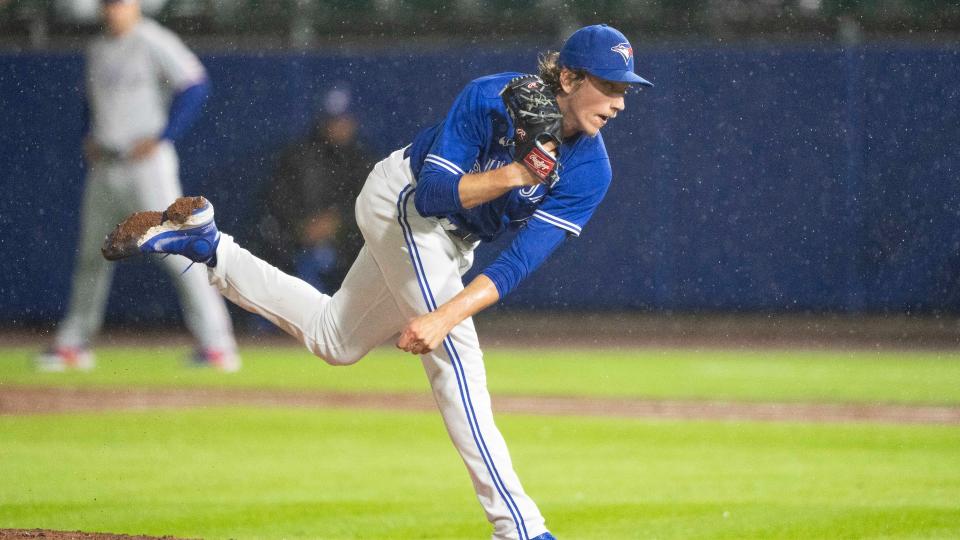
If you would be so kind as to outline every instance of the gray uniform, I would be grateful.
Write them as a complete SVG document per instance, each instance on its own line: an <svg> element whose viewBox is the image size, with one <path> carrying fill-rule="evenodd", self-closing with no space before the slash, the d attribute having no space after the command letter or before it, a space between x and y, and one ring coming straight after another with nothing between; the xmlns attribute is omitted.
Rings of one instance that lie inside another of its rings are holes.
<svg viewBox="0 0 960 540"><path fill-rule="evenodd" d="M103 158L90 163L82 206L82 225L68 314L58 329L55 340L55 347L84 348L101 326L114 266L101 256L100 248L105 237L115 225L132 212L162 209L182 194L178 173L178 158L172 143L164 140L152 155L138 162L127 157L137 142L145 137L158 137L166 127L170 102L176 92L205 80L206 73L201 63L176 35L150 19L144 19L125 35L118 37L105 35L95 39L87 51L86 86L91 115L90 136L103 150ZM185 265L178 257L162 260L176 285L186 324L202 348L234 352L236 346L230 320L222 297L207 283L205 269L196 267L181 275Z"/></svg>

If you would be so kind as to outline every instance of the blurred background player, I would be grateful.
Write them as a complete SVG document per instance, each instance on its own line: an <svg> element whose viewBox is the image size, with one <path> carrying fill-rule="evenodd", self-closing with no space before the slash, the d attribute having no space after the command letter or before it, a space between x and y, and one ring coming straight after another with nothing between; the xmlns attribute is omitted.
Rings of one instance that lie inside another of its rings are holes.
<svg viewBox="0 0 960 540"><path fill-rule="evenodd" d="M539 509L521 485L503 438L494 422L483 357L472 316L502 299L551 255L568 237L578 237L606 193L612 179L611 165L600 130L625 108L625 94L632 85L653 86L634 72L633 48L622 33L604 24L581 28L566 40L561 52L542 55L537 78L509 71L476 79L465 87L440 123L419 132L408 147L397 150L373 167L356 202L356 215L365 243L342 285L333 296L320 293L303 281L285 274L243 248L215 227L213 206L201 197L178 199L163 216L156 212L132 216L119 225L104 244L104 255L114 261L138 253L176 253L208 265L211 280L228 299L278 325L331 365L347 365L359 361L373 348L398 335L397 348L419 355L449 434L467 468L496 540L553 540ZM462 278L473 262L473 251L481 241L491 241L510 229L519 230L511 245L465 287ZM525 118L549 118L551 142L531 148L526 141L540 139ZM172 232L149 232L161 223ZM512 96L530 95L519 107Z"/></svg>
<svg viewBox="0 0 960 540"><path fill-rule="evenodd" d="M258 243L256 249L285 272L293 274L325 293L331 294L337 290L363 243L354 215L354 204L374 160L358 139L356 119L350 110L350 94L345 88L335 88L324 95L321 112L309 134L285 148L278 159L272 181L267 185L261 198L265 202L257 228Z"/></svg>
<svg viewBox="0 0 960 540"><path fill-rule="evenodd" d="M139 0L103 0L101 4L105 34L95 39L87 50L85 82L89 119L83 146L88 168L81 217L81 232L67 314L57 329L52 347L35 359L39 370L90 369L95 365L89 342L101 327L114 267L102 259L99 249L106 234L129 212L162 206L182 194L174 142L185 133L197 117L210 90L205 68L175 34L142 15ZM198 342L194 360L228 372L240 368L231 322L222 297L206 282L205 272L198 267L185 271L181 260L167 259L162 261L176 285L185 323Z"/></svg>

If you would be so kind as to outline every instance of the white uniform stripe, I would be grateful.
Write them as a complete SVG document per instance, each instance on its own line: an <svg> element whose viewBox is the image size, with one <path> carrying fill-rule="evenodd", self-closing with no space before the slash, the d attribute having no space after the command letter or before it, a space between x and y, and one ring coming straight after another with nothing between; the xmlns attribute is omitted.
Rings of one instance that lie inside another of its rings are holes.
<svg viewBox="0 0 960 540"><path fill-rule="evenodd" d="M444 169L453 174L461 177L464 173L458 171L443 163L427 158L424 163L431 163L436 165Z"/></svg>
<svg viewBox="0 0 960 540"><path fill-rule="evenodd" d="M427 154L426 160L434 162L438 164L444 164L456 170L460 174L466 174L457 164L450 161L440 156L433 154Z"/></svg>
<svg viewBox="0 0 960 540"><path fill-rule="evenodd" d="M533 217L545 222L552 224L560 228L568 231L577 236L581 235L582 228L573 223L562 219L540 210L536 210Z"/></svg>

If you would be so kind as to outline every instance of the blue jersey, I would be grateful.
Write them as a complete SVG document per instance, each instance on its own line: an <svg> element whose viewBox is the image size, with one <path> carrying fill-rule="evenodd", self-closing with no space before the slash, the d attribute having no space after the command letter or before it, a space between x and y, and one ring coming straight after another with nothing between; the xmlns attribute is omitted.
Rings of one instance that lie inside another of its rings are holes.
<svg viewBox="0 0 960 540"><path fill-rule="evenodd" d="M499 93L512 78L523 75L519 73L502 73L473 80L458 96L443 122L419 133L410 148L410 166L417 181L415 203L418 211L422 216L445 217L459 229L484 241L491 241L507 230L521 229L511 246L483 272L494 282L502 298L545 260L568 235L578 236L607 191L612 175L608 156L601 136L590 137L578 134L563 141L559 153L559 181L551 188L545 185L516 188L493 200L465 210L460 203L458 188L460 178L467 173L485 172L511 163L513 126Z"/></svg>

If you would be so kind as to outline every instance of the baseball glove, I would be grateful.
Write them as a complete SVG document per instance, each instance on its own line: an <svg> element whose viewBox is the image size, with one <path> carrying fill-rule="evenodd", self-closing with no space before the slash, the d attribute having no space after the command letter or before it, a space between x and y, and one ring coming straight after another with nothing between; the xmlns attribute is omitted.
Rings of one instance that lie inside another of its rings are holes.
<svg viewBox="0 0 960 540"><path fill-rule="evenodd" d="M514 162L522 162L532 174L551 187L560 179L557 173L562 122L562 116L554 93L538 75L527 75L512 79L504 88L500 94L513 123L515 130L513 156ZM556 144L556 155L547 150L543 144L551 141Z"/></svg>

